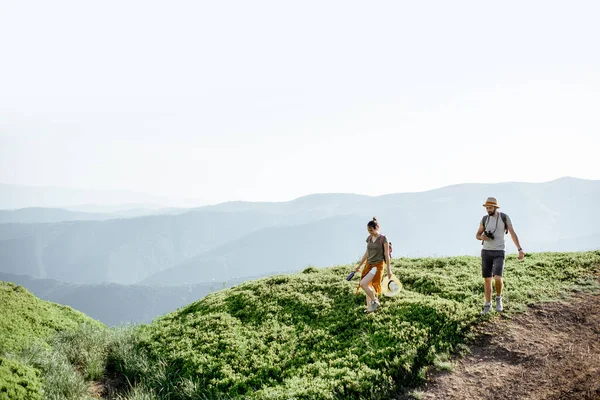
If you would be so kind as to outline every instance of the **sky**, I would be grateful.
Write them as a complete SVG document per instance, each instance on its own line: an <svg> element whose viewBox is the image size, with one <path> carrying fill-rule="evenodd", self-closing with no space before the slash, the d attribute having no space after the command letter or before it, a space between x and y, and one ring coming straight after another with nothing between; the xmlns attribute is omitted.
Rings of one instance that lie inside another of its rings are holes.
<svg viewBox="0 0 600 400"><path fill-rule="evenodd" d="M419 191L466 182L543 182L566 176L600 180L597 156L600 143L600 54L598 50L600 3L593 1L418 2L398 1L249 1L19 1L0 2L0 183L139 192L208 204L232 200L283 201L314 193L356 193L370 195Z"/></svg>

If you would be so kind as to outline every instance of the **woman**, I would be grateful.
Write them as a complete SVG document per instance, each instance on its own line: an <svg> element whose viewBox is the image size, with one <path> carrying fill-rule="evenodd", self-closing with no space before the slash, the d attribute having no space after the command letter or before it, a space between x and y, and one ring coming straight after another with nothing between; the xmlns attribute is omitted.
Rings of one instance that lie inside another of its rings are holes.
<svg viewBox="0 0 600 400"><path fill-rule="evenodd" d="M357 289L357 294L361 286L366 293L366 301L367 307L365 312L374 312L380 305L377 295L381 294L381 283L383 272L384 264L387 265L387 275L390 280L392 276L390 267L389 248L387 238L379 233L379 225L376 218L374 217L367 225L367 229L370 234L366 240L367 244L367 249L361 260L360 264L356 267L355 272L359 271L362 265L366 262L361 275L361 280Z"/></svg>

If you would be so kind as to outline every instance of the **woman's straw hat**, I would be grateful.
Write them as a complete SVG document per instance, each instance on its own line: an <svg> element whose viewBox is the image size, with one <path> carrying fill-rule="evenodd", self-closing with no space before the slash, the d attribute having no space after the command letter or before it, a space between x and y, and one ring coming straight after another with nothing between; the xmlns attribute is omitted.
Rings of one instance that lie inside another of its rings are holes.
<svg viewBox="0 0 600 400"><path fill-rule="evenodd" d="M497 199L494 197L488 197L485 204L483 204L484 207L491 206L498 208L500 208L498 204Z"/></svg>
<svg viewBox="0 0 600 400"><path fill-rule="evenodd" d="M399 279L392 275L391 279L386 275L382 281L381 285L382 291L385 296L392 297L396 295L400 292L402 288L402 284Z"/></svg>

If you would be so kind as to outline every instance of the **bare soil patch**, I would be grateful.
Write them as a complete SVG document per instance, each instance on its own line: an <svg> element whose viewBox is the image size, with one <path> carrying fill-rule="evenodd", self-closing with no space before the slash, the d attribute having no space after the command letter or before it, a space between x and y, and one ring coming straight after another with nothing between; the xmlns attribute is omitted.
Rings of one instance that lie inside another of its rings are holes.
<svg viewBox="0 0 600 400"><path fill-rule="evenodd" d="M462 358L456 358L452 372L437 372L432 375L428 383L419 390L422 399L480 399L507 400L524 399L533 400L542 399L551 400L568 399L587 400L600 400L600 295L579 294L570 299L554 302L536 304L523 313L495 319L479 327L477 339L470 347L470 354Z"/></svg>

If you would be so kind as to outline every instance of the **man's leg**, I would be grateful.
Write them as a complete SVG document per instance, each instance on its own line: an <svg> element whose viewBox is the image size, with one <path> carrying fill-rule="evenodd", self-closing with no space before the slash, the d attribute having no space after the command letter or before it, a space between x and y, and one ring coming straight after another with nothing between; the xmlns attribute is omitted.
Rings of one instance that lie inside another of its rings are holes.
<svg viewBox="0 0 600 400"><path fill-rule="evenodd" d="M493 264L493 271L492 271L495 282L496 290L496 294L495 303L496 301L495 309L498 313L503 311L502 293L503 287L503 282L502 278L504 267L505 255L505 251L500 251L494 259Z"/></svg>
<svg viewBox="0 0 600 400"><path fill-rule="evenodd" d="M492 286L493 267L494 263L494 259L491 255L490 251L482 250L481 254L482 262L482 276L484 280L484 285L485 299L486 303L491 302Z"/></svg>
<svg viewBox="0 0 600 400"><path fill-rule="evenodd" d="M490 311L491 307L492 283L492 275L493 259L490 255L489 251L483 249L481 254L482 260L482 276L484 280L484 287L485 301L483 309L481 313L482 315L486 314Z"/></svg>
<svg viewBox="0 0 600 400"><path fill-rule="evenodd" d="M485 301L486 303L490 303L491 302L492 288L492 279L491 277L487 278L488 277L484 278L484 283Z"/></svg>
<svg viewBox="0 0 600 400"><path fill-rule="evenodd" d="M494 278L495 284L496 296L502 296L503 283L502 276L495 275ZM490 282L491 284L491 279Z"/></svg>
<svg viewBox="0 0 600 400"><path fill-rule="evenodd" d="M503 284L502 280L502 276L494 275L496 290L495 306L495 310L498 312L502 312L503 310L502 293Z"/></svg>

